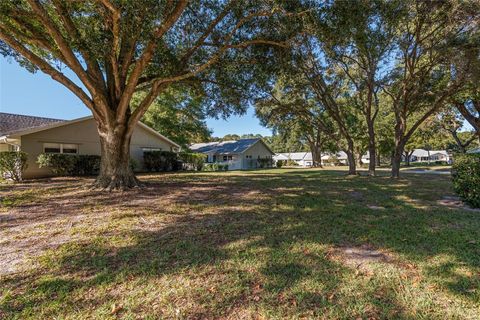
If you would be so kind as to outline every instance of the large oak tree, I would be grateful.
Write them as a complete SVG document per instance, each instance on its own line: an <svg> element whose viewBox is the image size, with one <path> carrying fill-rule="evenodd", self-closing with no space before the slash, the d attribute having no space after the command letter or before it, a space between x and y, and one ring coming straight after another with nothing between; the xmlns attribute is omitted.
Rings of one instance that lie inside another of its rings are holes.
<svg viewBox="0 0 480 320"><path fill-rule="evenodd" d="M312 165L315 167L321 167L321 162L322 152L331 150L330 144L334 139L338 144L338 139L332 119L328 116L326 108L319 101L308 85L308 81L299 73L293 75L290 71L277 78L274 87L256 102L256 114L264 125L273 129L277 132L281 132L286 137L296 137L307 145L312 154Z"/></svg>
<svg viewBox="0 0 480 320"><path fill-rule="evenodd" d="M266 34L265 30L276 30L271 25L286 25L280 19L286 16L278 1L234 1L199 0L190 2L186 0L101 0L79 1L57 0L5 0L0 2L0 52L5 56L10 56L32 71L39 70L47 74L73 92L93 114L100 137L102 158L100 173L95 183L97 187L111 189L132 187L139 184L128 164L130 140L135 127L154 100L172 84L188 81L196 81L202 84L205 90L212 99L209 108L216 111L227 113L231 110L242 110L241 102L228 86L222 84L237 83L245 85L251 78L247 66L252 63L253 47L261 47L261 57L267 58L271 45L285 45L275 31ZM133 108L131 101L137 91L143 91L142 100ZM65 69L71 70L77 77L70 77Z"/></svg>
<svg viewBox="0 0 480 320"><path fill-rule="evenodd" d="M465 84L465 72L469 67L468 60L452 64L452 57L456 55L459 49L464 49L476 26L479 16L478 11L472 10L467 4L454 1L426 1L412 0L404 2L405 6L397 27L396 48L396 63L390 74L392 81L382 89L390 97L393 112L395 116L394 141L394 150L392 160L392 177L398 178L400 174L400 166L405 147L412 136L421 125L425 121L440 110L450 98L456 94Z"/></svg>

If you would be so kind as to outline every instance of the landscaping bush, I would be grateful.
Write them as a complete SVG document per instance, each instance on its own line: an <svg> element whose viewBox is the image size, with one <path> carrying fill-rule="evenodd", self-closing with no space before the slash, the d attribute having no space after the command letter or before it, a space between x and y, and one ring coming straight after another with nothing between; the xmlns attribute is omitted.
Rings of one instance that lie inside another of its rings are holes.
<svg viewBox="0 0 480 320"><path fill-rule="evenodd" d="M94 175L99 173L101 157L97 155L87 155L65 154L41 153L36 160L40 168L45 167L50 169L53 174L60 176L83 176Z"/></svg>
<svg viewBox="0 0 480 320"><path fill-rule="evenodd" d="M203 166L204 165L206 156L204 154L198 153L189 153L183 152L179 154L179 157L183 164L183 169L188 170L194 170L201 171Z"/></svg>
<svg viewBox="0 0 480 320"><path fill-rule="evenodd" d="M287 160L285 165L288 166L299 166L299 164L293 160L289 159Z"/></svg>
<svg viewBox="0 0 480 320"><path fill-rule="evenodd" d="M27 167L27 162L28 156L25 152L17 151L5 151L0 153L0 175L6 178L9 178L15 181L21 181L22 179L23 173Z"/></svg>
<svg viewBox="0 0 480 320"><path fill-rule="evenodd" d="M277 168L281 168L284 164L285 161L283 160L277 160L276 165Z"/></svg>
<svg viewBox="0 0 480 320"><path fill-rule="evenodd" d="M229 166L228 165L228 164L210 163L205 163L203 166L203 171L228 171Z"/></svg>
<svg viewBox="0 0 480 320"><path fill-rule="evenodd" d="M460 154L455 156L452 168L452 174L454 189L457 194L468 204L473 207L480 208L480 154Z"/></svg>
<svg viewBox="0 0 480 320"><path fill-rule="evenodd" d="M177 154L178 153L166 151L145 151L143 155L144 162L144 166L147 171L157 171L155 172L163 171L178 170L179 168Z"/></svg>
<svg viewBox="0 0 480 320"><path fill-rule="evenodd" d="M216 163L207 163L202 167L203 171L218 171L218 164Z"/></svg>
<svg viewBox="0 0 480 320"><path fill-rule="evenodd" d="M258 160L257 158L258 167L261 168L267 168L272 167L273 161L272 159L268 158L259 158Z"/></svg>

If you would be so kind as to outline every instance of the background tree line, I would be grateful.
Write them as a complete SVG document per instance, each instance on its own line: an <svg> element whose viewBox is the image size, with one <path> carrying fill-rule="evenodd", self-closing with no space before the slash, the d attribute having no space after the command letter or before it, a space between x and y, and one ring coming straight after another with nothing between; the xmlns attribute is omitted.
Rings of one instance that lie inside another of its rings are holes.
<svg viewBox="0 0 480 320"><path fill-rule="evenodd" d="M282 141L296 141L303 150L307 146L317 164L324 150L341 149L347 153L350 174L356 174L359 159L367 150L370 155L369 174L374 175L379 158L388 158L392 166L392 177L398 177L402 157L417 140L433 146L439 131L431 136L428 132L437 128L450 135L459 151L465 151L475 140L480 141L480 103L479 94L480 56L479 1L380 0L362 1L258 0L230 1L199 0L131 1L112 0L78 1L50 0L7 0L0 2L0 53L13 59L32 72L43 71L75 94L93 114L100 136L102 155L100 173L94 186L110 189L134 187L139 184L128 164L130 138L136 123L142 120L184 145L207 138L210 134L205 124L206 117L227 117L232 114L242 114L252 103L263 124L271 128ZM478 139L459 131L463 121L468 122ZM69 77L65 69L70 70L76 77Z"/></svg>

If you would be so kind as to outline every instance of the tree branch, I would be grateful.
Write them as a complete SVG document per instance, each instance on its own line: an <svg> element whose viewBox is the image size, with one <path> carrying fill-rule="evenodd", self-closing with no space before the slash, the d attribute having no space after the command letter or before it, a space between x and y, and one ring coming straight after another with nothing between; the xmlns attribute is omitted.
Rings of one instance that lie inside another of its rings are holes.
<svg viewBox="0 0 480 320"><path fill-rule="evenodd" d="M78 97L92 112L96 118L100 118L98 112L95 110L93 102L89 96L78 86L68 78L62 73L57 70L38 56L24 46L13 37L7 34L1 25L0 27L0 39L9 45L13 49L15 50L45 73L51 76L52 78L66 87Z"/></svg>
<svg viewBox="0 0 480 320"><path fill-rule="evenodd" d="M27 0L31 7L34 12L39 18L42 23L59 48L60 51L65 60L64 62L74 71L82 82L87 88L93 96L99 98L100 93L96 87L92 84L91 79L85 71L75 55L61 33L57 28L54 23L50 18L47 13L38 0Z"/></svg>
<svg viewBox="0 0 480 320"><path fill-rule="evenodd" d="M154 51L157 46L157 40L163 36L175 23L179 19L187 4L187 0L180 0L170 14L162 24L154 33L153 38L147 45L143 53L137 62L130 76L120 99L117 110L116 115L118 122L123 122L126 116L126 111L129 107L129 103L137 85L140 77L146 66L153 56Z"/></svg>

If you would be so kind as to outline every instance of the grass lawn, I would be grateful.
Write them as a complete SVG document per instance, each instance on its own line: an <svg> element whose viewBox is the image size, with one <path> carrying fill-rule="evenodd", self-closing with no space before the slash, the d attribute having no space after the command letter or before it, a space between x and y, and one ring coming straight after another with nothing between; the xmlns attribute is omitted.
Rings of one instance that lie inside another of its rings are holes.
<svg viewBox="0 0 480 320"><path fill-rule="evenodd" d="M480 319L480 212L442 205L438 200L453 195L449 176L430 174L406 174L398 181L384 176L373 178L364 176L346 177L344 172L329 170L276 169L250 172L162 174L141 176L148 184L146 189L122 193L98 193L81 187L90 183L89 179L57 179L12 185L0 185L0 319L116 319L283 319L287 318L352 319L396 318L401 319Z"/></svg>

